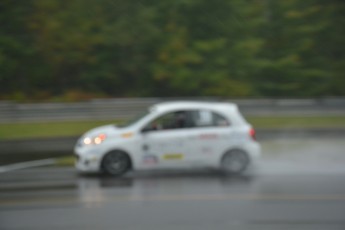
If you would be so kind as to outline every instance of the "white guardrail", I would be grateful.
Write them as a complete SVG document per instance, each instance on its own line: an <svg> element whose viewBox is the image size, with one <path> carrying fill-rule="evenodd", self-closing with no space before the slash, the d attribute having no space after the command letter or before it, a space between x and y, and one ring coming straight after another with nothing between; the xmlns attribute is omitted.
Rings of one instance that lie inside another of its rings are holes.
<svg viewBox="0 0 345 230"><path fill-rule="evenodd" d="M9 101L0 101L0 123L16 122L47 121L99 120L124 119L134 116L144 110L151 105L159 102L180 100L207 101L224 101L236 103L244 115L249 116L307 116L324 115L345 116L345 98L308 99L234 99L200 98L132 98L110 99L96 99L85 102L71 103L17 103Z"/></svg>

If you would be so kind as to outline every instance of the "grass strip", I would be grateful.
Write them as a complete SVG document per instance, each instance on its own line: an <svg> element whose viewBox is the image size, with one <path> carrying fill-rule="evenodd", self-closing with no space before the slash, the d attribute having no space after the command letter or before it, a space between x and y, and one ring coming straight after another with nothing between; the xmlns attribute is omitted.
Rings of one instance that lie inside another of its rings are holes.
<svg viewBox="0 0 345 230"><path fill-rule="evenodd" d="M117 122L107 120L109 121L83 121L47 122L37 123L39 122L25 123L12 123L0 124L0 140L5 140L25 138L55 137L70 136L80 135L85 132L89 130L98 126L110 124L114 124Z"/></svg>
<svg viewBox="0 0 345 230"><path fill-rule="evenodd" d="M290 117L286 116L282 117L247 117L248 122L249 122L256 128L283 128L281 129L288 128L345 128L345 116L312 116Z"/></svg>
<svg viewBox="0 0 345 230"><path fill-rule="evenodd" d="M75 163L75 157L73 156L67 156L63 157L60 157L56 159L56 161L55 165L60 167L73 166Z"/></svg>
<svg viewBox="0 0 345 230"><path fill-rule="evenodd" d="M120 121L110 120L105 120L101 121L70 121L46 122L37 123L39 122L25 123L6 123L0 124L0 140L6 140L28 138L54 137L71 136L78 136L95 127L103 125L120 123ZM319 117L315 116L311 117L284 117L245 117L255 128L274 128L278 129L291 128L345 128L345 116L339 116Z"/></svg>

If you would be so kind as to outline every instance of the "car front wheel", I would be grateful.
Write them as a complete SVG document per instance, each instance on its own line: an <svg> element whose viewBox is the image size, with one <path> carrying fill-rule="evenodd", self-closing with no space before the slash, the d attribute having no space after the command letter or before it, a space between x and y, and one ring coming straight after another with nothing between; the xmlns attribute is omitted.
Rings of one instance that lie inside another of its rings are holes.
<svg viewBox="0 0 345 230"><path fill-rule="evenodd" d="M122 175L127 172L130 168L131 162L129 156L125 152L119 151L112 151L105 155L102 161L102 169L106 174L114 176L118 176Z"/></svg>

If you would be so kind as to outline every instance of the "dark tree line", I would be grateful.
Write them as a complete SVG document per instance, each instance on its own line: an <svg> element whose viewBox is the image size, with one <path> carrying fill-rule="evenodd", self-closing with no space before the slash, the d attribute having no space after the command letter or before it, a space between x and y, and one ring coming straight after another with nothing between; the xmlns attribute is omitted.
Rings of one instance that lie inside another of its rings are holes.
<svg viewBox="0 0 345 230"><path fill-rule="evenodd" d="M281 1L271 0L177 0L171 1L149 0L96 0L0 0L0 98L5 99L30 100L51 99L80 99L84 97L106 96L115 97L148 96L213 96L236 97L306 97L345 96L345 0L285 0Z"/></svg>

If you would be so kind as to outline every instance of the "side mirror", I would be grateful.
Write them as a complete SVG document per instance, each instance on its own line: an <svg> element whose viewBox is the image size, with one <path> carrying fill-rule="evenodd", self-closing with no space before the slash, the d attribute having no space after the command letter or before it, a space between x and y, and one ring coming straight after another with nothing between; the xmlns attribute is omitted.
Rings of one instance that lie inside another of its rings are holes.
<svg viewBox="0 0 345 230"><path fill-rule="evenodd" d="M142 133L153 131L161 130L162 128L162 126L158 124L154 123L152 123L148 125L141 130Z"/></svg>
<svg viewBox="0 0 345 230"><path fill-rule="evenodd" d="M146 133L152 131L153 129L149 127L144 127L141 131L142 133Z"/></svg>
<svg viewBox="0 0 345 230"><path fill-rule="evenodd" d="M159 126L155 123L151 123L149 124L143 128L141 132L144 133L152 131L159 130Z"/></svg>

